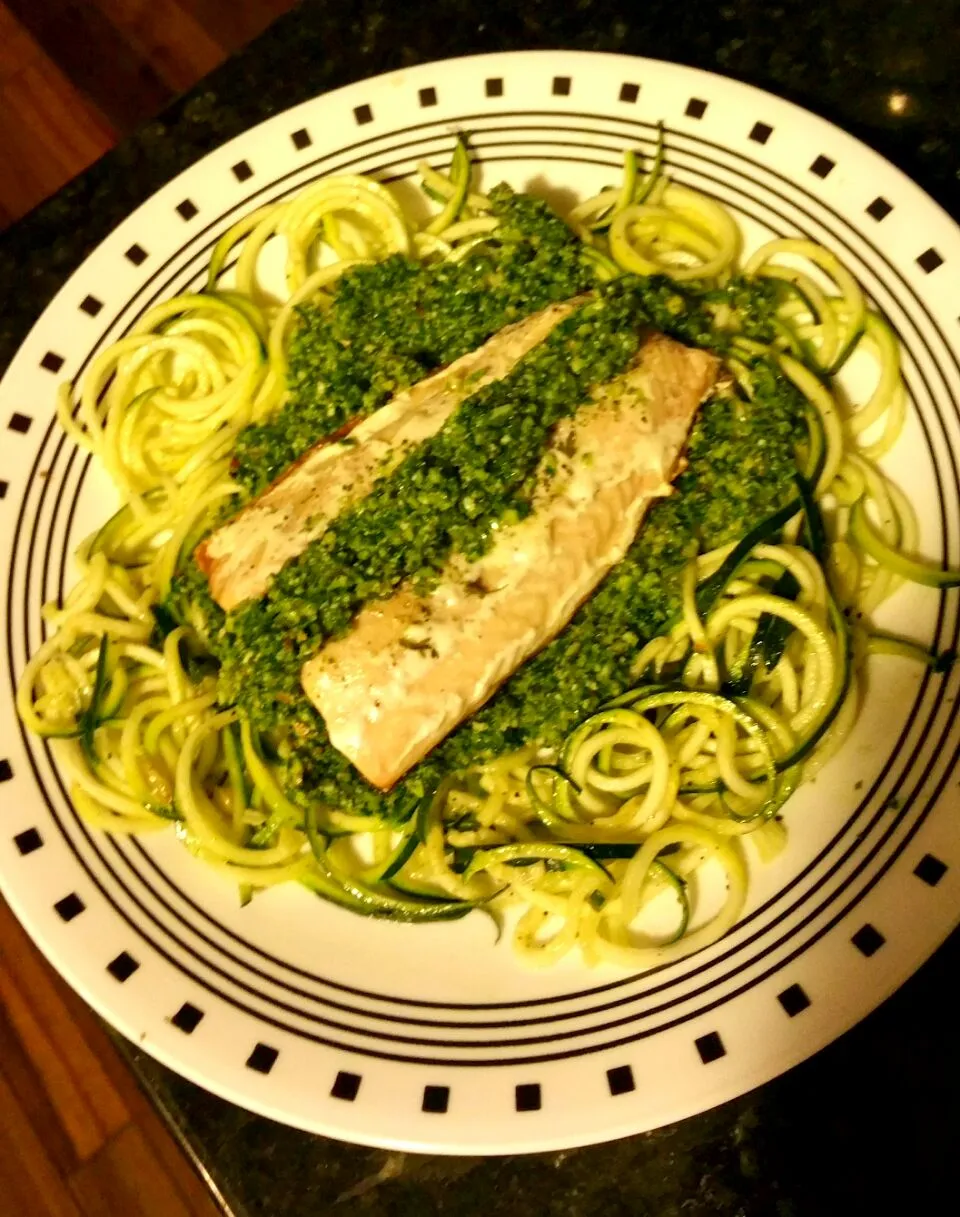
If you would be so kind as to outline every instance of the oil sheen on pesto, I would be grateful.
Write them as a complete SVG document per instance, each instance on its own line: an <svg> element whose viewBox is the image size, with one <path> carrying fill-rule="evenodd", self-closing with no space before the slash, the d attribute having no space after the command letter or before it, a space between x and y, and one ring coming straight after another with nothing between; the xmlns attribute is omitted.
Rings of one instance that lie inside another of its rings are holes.
<svg viewBox="0 0 960 1217"><path fill-rule="evenodd" d="M386 795L376 792L328 742L323 722L300 689L300 667L328 637L344 631L362 603L390 594L405 578L428 585L453 550L478 556L490 541L492 523L525 514L534 488L531 480L554 424L582 404L592 387L622 372L638 349L644 326L723 353L730 325L764 342L771 339L772 285L735 281L718 293L679 288L668 280L627 278L599 288L580 258L580 242L542 203L500 188L492 194L507 240L460 263L429 266L397 258L344 275L328 310L304 310L290 354L290 399L272 419L243 433L237 454L237 477L254 494L314 443L482 342L504 325L592 286L595 298L562 324L505 378L474 393L437 435L412 452L361 501L341 514L322 538L280 572L266 597L223 616L192 561L179 573L168 608L201 631L221 663L220 700L238 704L278 759L286 786L296 800L403 819L445 774L536 741L556 744L580 718L632 684L631 662L644 642L662 630L679 611L679 575L692 554L736 538L791 497L803 413L801 397L770 362L760 359L753 370L754 397L720 396L705 404L690 434L687 468L677 481L675 495L654 505L632 549L558 638L516 672L499 693ZM725 330L714 325L721 304Z"/></svg>
<svg viewBox="0 0 960 1217"><path fill-rule="evenodd" d="M443 742L386 796L374 791L327 742L323 722L296 685L270 719L290 723L285 738L298 740L296 749L281 748L288 787L300 797L358 812L387 813L403 819L444 775L536 741L556 745L578 721L636 682L630 667L642 645L679 615L681 571L694 553L734 540L793 497L796 443L803 436L803 406L793 386L767 364L756 370L757 393L752 401L720 396L706 403L691 431L687 468L676 481L676 494L653 505L633 547L559 636L515 673L494 698Z"/></svg>
<svg viewBox="0 0 960 1217"><path fill-rule="evenodd" d="M479 346L499 330L553 303L571 298L592 285L593 273L582 257L583 244L544 202L501 186L491 192L492 213L500 222L496 240L458 262L423 263L396 255L380 263L353 270L339 281L331 308L303 307L289 354L288 401L273 417L242 432L237 448L235 476L250 493L259 493L301 454L340 427L374 411L395 394Z"/></svg>

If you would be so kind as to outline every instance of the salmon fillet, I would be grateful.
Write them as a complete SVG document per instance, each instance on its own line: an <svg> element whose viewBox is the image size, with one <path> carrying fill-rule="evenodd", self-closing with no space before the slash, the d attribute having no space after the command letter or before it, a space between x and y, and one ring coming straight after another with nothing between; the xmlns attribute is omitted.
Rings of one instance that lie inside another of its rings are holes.
<svg viewBox="0 0 960 1217"><path fill-rule="evenodd" d="M410 448L435 434L463 400L486 385L506 376L523 356L545 339L552 329L585 301L581 298L554 305L497 333L486 344L400 394L351 430L347 436L315 445L306 455L229 522L213 532L196 550L197 563L208 579L211 596L227 612L247 600L263 597L274 574L308 547L346 506L366 496L375 480L397 465Z"/></svg>
<svg viewBox="0 0 960 1217"><path fill-rule="evenodd" d="M531 514L519 523L501 529L493 547L477 562L453 558L436 588L424 596L405 586L389 599L365 606L346 635L329 643L301 669L302 687L325 721L330 740L373 785L385 791L486 700L529 657L557 635L633 542L650 501L669 493L697 407L716 383L718 359L656 334L645 341L631 369L601 389L568 420L558 426L542 460Z"/></svg>

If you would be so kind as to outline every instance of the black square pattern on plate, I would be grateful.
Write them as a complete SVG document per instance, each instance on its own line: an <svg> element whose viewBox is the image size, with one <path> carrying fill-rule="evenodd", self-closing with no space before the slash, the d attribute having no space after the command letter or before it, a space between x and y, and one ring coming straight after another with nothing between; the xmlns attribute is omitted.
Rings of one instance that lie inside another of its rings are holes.
<svg viewBox="0 0 960 1217"><path fill-rule="evenodd" d="M450 1088L446 1086L428 1085L423 1088L422 1111L429 1113L442 1114L447 1113L449 1106Z"/></svg>
<svg viewBox="0 0 960 1217"><path fill-rule="evenodd" d="M351 1072L339 1071L330 1092L332 1096L338 1099L351 1102L356 1099L362 1082L362 1076Z"/></svg>
<svg viewBox="0 0 960 1217"><path fill-rule="evenodd" d="M50 372L55 373L59 372L63 365L64 361L60 355L52 352L47 352L40 361L41 368Z"/></svg>
<svg viewBox="0 0 960 1217"><path fill-rule="evenodd" d="M634 1091L636 1086L632 1068L628 1065L615 1067L607 1070L607 1077L609 1089L612 1096L617 1096Z"/></svg>
<svg viewBox="0 0 960 1217"><path fill-rule="evenodd" d="M810 166L810 172L824 180L835 167L835 162L823 155L818 155Z"/></svg>
<svg viewBox="0 0 960 1217"><path fill-rule="evenodd" d="M773 127L759 121L754 124L749 134L749 139L760 144L766 144L770 137L773 131Z"/></svg>
<svg viewBox="0 0 960 1217"><path fill-rule="evenodd" d="M80 304L80 310L92 317L97 316L104 306L101 301L91 295L87 295Z"/></svg>
<svg viewBox="0 0 960 1217"><path fill-rule="evenodd" d="M5 782L11 780L13 776L13 771L8 759L0 759L0 782Z"/></svg>
<svg viewBox="0 0 960 1217"><path fill-rule="evenodd" d="M191 199L186 199L177 205L176 210L184 221L188 221L194 218L198 213L198 209Z"/></svg>
<svg viewBox="0 0 960 1217"><path fill-rule="evenodd" d="M13 839L16 847L21 855L25 856L41 848L43 844L43 839L37 828L30 828L15 835Z"/></svg>
<svg viewBox="0 0 960 1217"><path fill-rule="evenodd" d="M515 1108L519 1112L539 1111L542 1105L541 1086L535 1082L527 1084L518 1084L515 1089Z"/></svg>
<svg viewBox="0 0 960 1217"><path fill-rule="evenodd" d="M933 248L931 247L917 257L916 262L925 273L930 273L940 267L944 261L943 257Z"/></svg>
<svg viewBox="0 0 960 1217"><path fill-rule="evenodd" d="M242 160L232 166L232 171L237 181L242 183L250 179L253 175L253 170L246 160Z"/></svg>
<svg viewBox="0 0 960 1217"><path fill-rule="evenodd" d="M246 1066L252 1070L262 1074L269 1074L280 1055L278 1050L262 1042L258 1042L247 1059Z"/></svg>
<svg viewBox="0 0 960 1217"><path fill-rule="evenodd" d="M421 107L431 107L437 105L437 93L435 87L427 87L419 89L419 100Z"/></svg>
<svg viewBox="0 0 960 1217"><path fill-rule="evenodd" d="M0 500L3 500L6 496L9 487L9 483L7 481L0 479Z"/></svg>
<svg viewBox="0 0 960 1217"><path fill-rule="evenodd" d="M32 424L32 418L16 411L10 418L8 424L8 429L21 434L26 434L29 430Z"/></svg>
<svg viewBox="0 0 960 1217"><path fill-rule="evenodd" d="M621 87L619 94L619 99L621 102L632 103L636 103L639 93L640 87L637 83L624 82Z"/></svg>
<svg viewBox="0 0 960 1217"><path fill-rule="evenodd" d="M811 1005L810 999L799 984L794 983L778 995L778 1000L784 1010L791 1018L796 1016Z"/></svg>
<svg viewBox="0 0 960 1217"><path fill-rule="evenodd" d="M708 103L702 99L692 98L688 102L685 111L686 116L697 119L702 118L708 107Z"/></svg>
<svg viewBox="0 0 960 1217"><path fill-rule="evenodd" d="M875 221L881 221L892 212L893 208L891 204L882 197L878 196L869 204L865 210Z"/></svg>
<svg viewBox="0 0 960 1217"><path fill-rule="evenodd" d="M148 254L139 244L135 243L126 251L125 256L133 265L138 266L142 264L146 259Z"/></svg>
<svg viewBox="0 0 960 1217"><path fill-rule="evenodd" d="M76 893L72 893L59 900L54 904L54 909L63 921L68 922L72 920L85 910L86 905Z"/></svg>
<svg viewBox="0 0 960 1217"><path fill-rule="evenodd" d="M170 1020L173 1026L186 1034L192 1034L204 1017L204 1012L189 1002L184 1002Z"/></svg>
<svg viewBox="0 0 960 1217"><path fill-rule="evenodd" d="M123 951L107 965L107 971L118 981L122 983L129 979L141 966L127 951Z"/></svg>
<svg viewBox="0 0 960 1217"><path fill-rule="evenodd" d="M711 1032L695 1039L695 1045L702 1062L706 1064L712 1063L726 1055L726 1050L718 1033Z"/></svg>
<svg viewBox="0 0 960 1217"><path fill-rule="evenodd" d="M485 92L487 97L498 98L504 96L504 83L502 78L488 78L485 82Z"/></svg>
<svg viewBox="0 0 960 1217"><path fill-rule="evenodd" d="M922 858L912 872L925 883L932 887L938 884L948 869L947 865L938 858L928 853Z"/></svg>
<svg viewBox="0 0 960 1217"><path fill-rule="evenodd" d="M373 112L369 104L364 104L354 108L355 121L360 125L364 125L373 121Z"/></svg>
<svg viewBox="0 0 960 1217"><path fill-rule="evenodd" d="M553 78L552 87L552 93L557 96L570 96L572 85L572 78L564 76L557 76Z"/></svg>
<svg viewBox="0 0 960 1217"><path fill-rule="evenodd" d="M882 934L870 923L866 923L851 938L852 943L864 956L869 957L876 953L884 944L886 940Z"/></svg>
<svg viewBox="0 0 960 1217"><path fill-rule="evenodd" d="M291 133L291 140L296 150L301 151L312 145L312 139L309 133L304 127Z"/></svg>

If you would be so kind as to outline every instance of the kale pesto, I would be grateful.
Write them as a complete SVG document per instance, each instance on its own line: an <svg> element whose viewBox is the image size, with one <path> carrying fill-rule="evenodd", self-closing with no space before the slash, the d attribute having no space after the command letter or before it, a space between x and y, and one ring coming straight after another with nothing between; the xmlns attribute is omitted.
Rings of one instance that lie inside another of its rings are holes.
<svg viewBox="0 0 960 1217"><path fill-rule="evenodd" d="M528 509L534 471L552 425L582 402L590 387L619 373L636 351L643 325L722 354L732 332L771 342L777 283L735 280L711 293L658 277L624 279L597 289L581 260L579 241L542 204L504 189L493 193L506 240L459 264L427 267L396 258L343 276L329 310L305 309L290 356L290 401L272 419L242 434L236 475L254 493L312 444L354 417L374 410L398 390L479 345L501 326L593 285L597 301L571 317L504 379L473 394L438 435L415 450L361 502L340 515L325 535L277 576L266 598L224 615L191 558L177 575L166 607L199 630L221 662L220 699L239 705L277 757L283 782L296 800L403 819L444 774L536 740L556 744L581 717L631 684L631 663L640 647L676 617L682 569L692 554L740 536L752 523L781 505L792 493L796 443L804 436L802 398L771 361L754 364L755 398L717 397L704 406L688 440L688 469L676 480L676 494L655 504L631 550L556 640L520 668L491 701L453 733L385 796L372 788L328 741L322 720L300 688L300 668L327 637L346 628L361 603L390 593L405 577L428 583L452 549L478 555L486 545L492 521Z"/></svg>
<svg viewBox="0 0 960 1217"><path fill-rule="evenodd" d="M339 280L331 307L303 306L289 352L288 401L274 416L241 432L235 454L237 479L251 495L261 491L307 449L348 422L371 413L399 391L481 345L498 330L557 301L568 299L594 285L594 273L582 256L583 243L544 202L499 185L490 194L493 214L501 221L494 240L461 261L427 264L395 255L378 264L357 268Z"/></svg>
<svg viewBox="0 0 960 1217"><path fill-rule="evenodd" d="M491 701L456 730L386 795L371 789L345 758L327 744L323 722L298 687L279 715L264 707L272 722L286 721L288 739L297 739L296 749L282 748L284 780L295 797L357 812L404 818L445 773L483 761L533 741L556 745L579 720L633 684L631 664L644 643L667 627L680 611L680 575L692 555L738 538L758 519L772 513L793 496L797 444L804 438L804 404L797 390L770 364L762 361L755 369L755 399L718 396L705 404L692 430L688 447L688 467L675 482L676 494L655 504L629 552L554 641L520 668Z"/></svg>
<svg viewBox="0 0 960 1217"><path fill-rule="evenodd" d="M402 820L446 772L480 762L534 740L557 744L577 721L632 684L631 664L643 643L666 628L679 611L680 579L684 565L694 553L730 541L792 497L796 446L804 435L802 398L770 363L760 362L755 369L756 398L717 397L704 405L690 435L687 468L676 481L676 494L654 505L633 547L559 637L517 671L492 700L452 734L385 796L372 788L327 741L324 724L299 686L299 663L277 665L265 687L242 699L253 723L275 740L285 786L300 803L315 801L362 814L383 814Z"/></svg>
<svg viewBox="0 0 960 1217"><path fill-rule="evenodd" d="M474 559L487 549L496 522L526 515L535 488L534 476L552 427L588 399L591 388L620 374L639 350L648 316L647 293L636 280L619 280L605 287L563 321L504 378L484 386L464 401L439 431L407 454L393 472L379 479L366 497L344 510L318 539L276 575L264 599L246 603L229 615L222 636L223 692L246 708L267 694L282 670L286 685L327 638L346 629L362 604L388 595L406 578L423 585L433 579L452 551ZM276 638L284 637L279 656Z"/></svg>

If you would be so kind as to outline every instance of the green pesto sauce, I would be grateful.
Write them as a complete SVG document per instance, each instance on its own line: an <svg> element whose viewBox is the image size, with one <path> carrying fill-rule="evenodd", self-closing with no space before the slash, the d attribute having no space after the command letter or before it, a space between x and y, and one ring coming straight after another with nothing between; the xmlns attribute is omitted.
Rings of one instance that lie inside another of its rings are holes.
<svg viewBox="0 0 960 1217"><path fill-rule="evenodd" d="M557 301L568 299L593 285L594 273L582 257L583 243L544 202L500 185L490 193L493 214L501 221L495 239L460 262L426 264L397 255L375 265L358 268L339 280L330 308L303 306L289 352L288 399L284 406L265 422L249 427L238 437L235 478L252 494L259 493L300 455L342 426L377 409L394 394L481 345L498 330Z"/></svg>
<svg viewBox="0 0 960 1217"><path fill-rule="evenodd" d="M688 446L688 467L675 482L676 494L655 504L628 554L554 641L519 669L492 700L452 734L385 796L372 789L340 754L327 745L323 722L297 687L283 713L298 740L295 752L284 749L285 781L295 796L356 812L390 814L402 820L447 772L475 764L533 741L556 744L584 717L635 683L630 668L643 643L663 631L680 613L680 575L693 554L735 540L793 496L797 444L805 435L803 402L794 387L768 363L756 368L756 396L750 403L737 397L717 397L706 403L693 427Z"/></svg>
<svg viewBox="0 0 960 1217"><path fill-rule="evenodd" d="M275 747L286 787L297 800L404 818L444 774L534 741L557 743L579 719L632 684L630 666L639 648L677 616L681 570L692 554L738 537L791 496L796 444L803 434L801 396L773 365L761 360L754 369L755 398L719 397L704 405L688 439L688 468L676 482L677 493L655 505L631 550L559 637L520 669L490 702L449 737L386 796L374 790L327 740L325 726L300 687L300 668L326 637L344 630L361 603L389 594L406 577L427 584L453 549L478 555L488 543L491 521L526 511L533 488L531 478L553 424L582 402L591 386L616 376L637 349L639 328L645 324L687 343L723 352L727 337L713 322L719 304L735 330L770 342L775 284L735 281L719 292L705 293L658 278L627 278L598 290L598 300L568 319L506 378L470 397L437 436L409 454L366 500L343 513L325 535L277 576L267 597L226 616L214 603L192 558L178 575L167 605L176 618L196 626L221 661L220 696L224 704L236 703ZM306 311L290 357L291 403L266 424L245 432L239 453L239 476L255 491L308 447L351 418L379 407L393 392L480 344L504 324L583 290L584 272L565 226L534 200L504 192L495 202L521 235L478 262L457 290L435 273L457 267L423 267L397 259L344 276L330 311ZM501 271L511 285L490 304ZM420 353L400 376L398 360ZM447 295L429 296L441 282Z"/></svg>
<svg viewBox="0 0 960 1217"><path fill-rule="evenodd" d="M609 285L562 322L505 377L468 396L438 433L413 449L393 472L379 479L366 497L343 511L317 540L278 573L264 599L248 602L227 617L219 652L224 664L221 682L224 696L253 711L273 694L276 679L288 682L329 637L347 629L358 609L366 602L387 596L405 579L427 586L453 551L475 559L492 542L492 524L526 514L534 491L536 470L553 426L587 400L591 387L608 381L624 370L639 349L648 312L637 280L621 280Z"/></svg>

